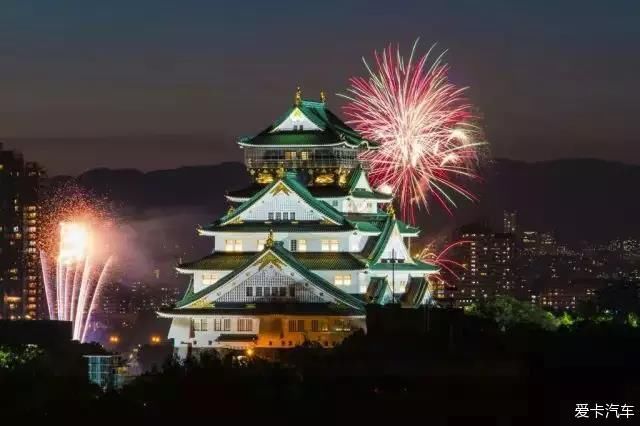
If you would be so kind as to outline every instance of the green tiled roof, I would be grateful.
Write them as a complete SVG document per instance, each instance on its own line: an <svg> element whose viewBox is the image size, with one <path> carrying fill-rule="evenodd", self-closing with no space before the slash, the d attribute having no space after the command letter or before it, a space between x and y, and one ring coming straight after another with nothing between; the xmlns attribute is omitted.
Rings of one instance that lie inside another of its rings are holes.
<svg viewBox="0 0 640 426"><path fill-rule="evenodd" d="M354 225L348 222L338 225L315 222L282 222L275 221L271 222L254 222L232 223L223 226L217 223L210 224L199 228L206 231L215 231L232 233L239 232L264 232L265 236L271 229L274 232L347 232L356 229Z"/></svg>
<svg viewBox="0 0 640 426"><path fill-rule="evenodd" d="M256 316L280 314L285 315L320 315L318 314L339 316L346 315L361 316L365 313L360 309L354 309L347 306L330 303L298 303L276 302L234 303L222 302L220 303L214 303L211 307L183 309L167 308L162 309L158 312L166 314L191 316L206 315L252 315Z"/></svg>
<svg viewBox="0 0 640 426"><path fill-rule="evenodd" d="M403 234L414 234L412 233L418 234L420 231L420 229L416 227L412 226L401 221L397 221L400 233Z"/></svg>
<svg viewBox="0 0 640 426"><path fill-rule="evenodd" d="M413 308L421 306L422 304L428 296L428 281L423 277L410 277L405 291L400 297L400 302L403 307L408 308Z"/></svg>
<svg viewBox="0 0 640 426"><path fill-rule="evenodd" d="M356 229L360 231L365 232L379 233L380 229L375 223L363 221L349 221L355 228Z"/></svg>
<svg viewBox="0 0 640 426"><path fill-rule="evenodd" d="M228 222L237 217L243 212L253 205L269 191L277 185L282 183L292 190L313 208L332 221L338 224L344 223L345 219L340 213L325 202L317 199L310 193L306 186L301 183L292 175L286 173L283 177L269 184L256 193L248 200L244 202L231 212L222 217L216 224L223 225Z"/></svg>
<svg viewBox="0 0 640 426"><path fill-rule="evenodd" d="M369 191L357 189L349 193L349 195L355 198L368 199L382 200L387 201L391 201L393 197L392 195L379 192L375 191Z"/></svg>
<svg viewBox="0 0 640 426"><path fill-rule="evenodd" d="M325 186L308 186L307 189L315 198L341 198L350 196L355 198L368 199L372 199L384 201L390 201L393 197L390 195L374 191L373 192L362 190L355 190L350 193L348 187L342 187L335 185L329 185ZM261 190L263 186L255 184L248 187L227 193L227 197L243 199L251 198L255 193Z"/></svg>
<svg viewBox="0 0 640 426"><path fill-rule="evenodd" d="M392 233L396 225L396 220L389 216L388 216L382 229L381 233L371 251L369 255L369 261L373 264L377 263L382 255Z"/></svg>
<svg viewBox="0 0 640 426"><path fill-rule="evenodd" d="M290 254L305 267L311 270L360 270L366 267L362 260L360 260L350 253L346 252L295 252ZM241 253L235 252L217 252L198 260L178 265L178 268L188 270L234 270L247 262L250 258L254 257L257 253L245 252Z"/></svg>
<svg viewBox="0 0 640 426"><path fill-rule="evenodd" d="M275 242L272 247L266 247L261 253L254 253L243 263L229 274L223 277L215 283L195 293L194 294L191 286L181 301L176 304L177 307L183 307L197 300L215 290L240 274L268 251L273 253L285 263L295 270L323 291L333 296L337 299L355 309L364 309L364 305L361 301L339 289L321 277L313 273L284 248L281 242Z"/></svg>
<svg viewBox="0 0 640 426"><path fill-rule="evenodd" d="M403 262L405 263L382 263L370 264L370 269L376 271L391 271L393 268L397 271L405 271L428 272L436 272L439 270L437 266L433 264L420 261L421 260L413 259L413 263Z"/></svg>
<svg viewBox="0 0 640 426"><path fill-rule="evenodd" d="M375 148L377 144L364 140L361 136L326 108L324 103L304 100L300 104L292 106L279 119L266 129L254 137L241 138L238 144L246 146L327 146L343 144L356 148L364 144ZM319 131L281 131L273 132L296 108L320 129Z"/></svg>
<svg viewBox="0 0 640 426"><path fill-rule="evenodd" d="M368 303L379 304L383 304L389 301L391 297L391 290L388 281L386 277L371 277L366 293L365 298Z"/></svg>
<svg viewBox="0 0 640 426"><path fill-rule="evenodd" d="M275 243L272 249L274 252L290 266L306 278L315 283L319 287L328 293L341 300L345 303L355 308L364 309L364 306L361 301L339 289L324 279L305 268L303 264L296 260L292 254L282 247L283 244Z"/></svg>

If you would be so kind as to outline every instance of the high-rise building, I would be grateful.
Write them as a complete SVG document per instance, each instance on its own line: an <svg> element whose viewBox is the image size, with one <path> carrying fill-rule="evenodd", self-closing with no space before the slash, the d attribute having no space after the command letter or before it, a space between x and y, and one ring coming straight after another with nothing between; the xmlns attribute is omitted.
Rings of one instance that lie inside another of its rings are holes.
<svg viewBox="0 0 640 426"><path fill-rule="evenodd" d="M379 145L365 139L328 110L325 103L305 100L297 93L294 104L280 119L255 137L239 139L239 144L245 153L245 162L254 182L251 187L226 195L233 205L225 215L198 230L200 236L212 238L213 252L201 259L178 265L178 271L189 276L191 280L185 295L173 308L161 309L159 315L173 320L168 335L174 342L177 355L184 356L190 352L216 348L251 349L279 349L290 348L309 340L329 348L365 325L365 303L385 304L397 301L404 309L420 306L428 300L428 275L436 273L439 268L411 256L405 240L418 236L420 230L397 219L390 205L394 196L377 191L371 186L365 166L359 161L359 154Z"/></svg>
<svg viewBox="0 0 640 426"><path fill-rule="evenodd" d="M41 281L41 273L37 243L38 239L40 207L39 199L42 180L44 176L43 170L37 163L25 162L21 154L8 150L4 150L0 143L0 311L0 319L38 319L44 314L45 301Z"/></svg>
<svg viewBox="0 0 640 426"><path fill-rule="evenodd" d="M522 247L525 253L529 255L537 255L539 250L539 235L537 231L524 231L522 234Z"/></svg>
<svg viewBox="0 0 640 426"><path fill-rule="evenodd" d="M465 306L471 304L480 299L497 294L512 294L515 289L516 284L514 264L516 242L513 233L493 233L487 226L475 224L462 227L459 231L459 239L469 243L458 246L455 257L466 267L460 277L456 299L456 305Z"/></svg>
<svg viewBox="0 0 640 426"><path fill-rule="evenodd" d="M517 232L517 211L506 211L506 209L503 213L503 233L510 233L515 235Z"/></svg>

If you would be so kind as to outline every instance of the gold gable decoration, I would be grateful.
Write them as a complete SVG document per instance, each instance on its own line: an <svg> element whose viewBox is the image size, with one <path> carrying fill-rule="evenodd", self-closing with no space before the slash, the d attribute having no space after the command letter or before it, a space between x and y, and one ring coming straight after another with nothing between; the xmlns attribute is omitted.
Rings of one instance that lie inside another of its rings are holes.
<svg viewBox="0 0 640 426"><path fill-rule="evenodd" d="M282 270L284 263L276 256L272 252L268 252L253 264L258 266L258 270L260 271L266 267L270 265L275 266L278 270Z"/></svg>
<svg viewBox="0 0 640 426"><path fill-rule="evenodd" d="M344 187L346 186L348 182L347 178L348 176L348 172L344 170L340 170L338 173L338 184L340 187Z"/></svg>
<svg viewBox="0 0 640 426"><path fill-rule="evenodd" d="M274 196L279 195L277 194L283 193L287 196L291 195L291 190L284 184L280 181L271 191L271 195Z"/></svg>
<svg viewBox="0 0 640 426"><path fill-rule="evenodd" d="M295 105L299 107L302 102L302 92L300 86L298 86L296 90L295 97Z"/></svg>
<svg viewBox="0 0 640 426"><path fill-rule="evenodd" d="M256 182L259 184L264 185L272 183L274 180L274 178L272 174L267 172L261 172L257 174L256 178Z"/></svg>
<svg viewBox="0 0 640 426"><path fill-rule="evenodd" d="M269 233L265 242L265 248L269 248L273 247L274 241L274 236L273 231L274 230L270 229Z"/></svg>
<svg viewBox="0 0 640 426"><path fill-rule="evenodd" d="M320 185L327 185L331 184L335 182L335 178L333 174L331 173L323 173L325 174L320 174L315 177L314 182L315 184Z"/></svg>
<svg viewBox="0 0 640 426"><path fill-rule="evenodd" d="M396 219L396 215L393 203L389 203L388 207L387 208L387 213L391 218L395 220Z"/></svg>
<svg viewBox="0 0 640 426"><path fill-rule="evenodd" d="M188 305L187 309L194 309L209 308L213 308L214 304L210 301L205 298L201 298L192 303L192 304Z"/></svg>

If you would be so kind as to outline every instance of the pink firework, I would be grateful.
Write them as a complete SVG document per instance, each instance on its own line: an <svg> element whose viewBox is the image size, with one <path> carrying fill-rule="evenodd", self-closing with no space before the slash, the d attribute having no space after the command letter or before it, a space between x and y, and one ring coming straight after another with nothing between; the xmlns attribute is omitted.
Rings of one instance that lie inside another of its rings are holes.
<svg viewBox="0 0 640 426"><path fill-rule="evenodd" d="M459 88L447 81L448 66L442 62L443 52L431 64L429 60L433 47L424 56L414 60L417 40L407 61L403 60L399 48L394 49L390 46L381 53L375 52L375 71L365 62L369 77L351 77L347 95L342 95L349 101L343 109L349 121L364 137L380 143L379 149L366 151L361 157L370 166L370 177L375 186L392 190L397 196L403 219L414 222L416 209L427 208L432 197L451 214L451 207L456 205L452 194L457 193L472 201L476 197L458 182L458 178L474 178L478 157L478 147L485 143L476 141L477 129L472 123L474 119L470 105L464 96L465 88Z"/></svg>
<svg viewBox="0 0 640 426"><path fill-rule="evenodd" d="M428 245L422 250L418 256L419 259L423 261L432 263L442 268L442 270L446 270L455 280L459 280L460 276L456 273L466 269L464 265L459 262L448 257L449 252L453 249L460 246L471 243L471 241L465 240L460 240L449 244L438 253L434 251L433 243Z"/></svg>

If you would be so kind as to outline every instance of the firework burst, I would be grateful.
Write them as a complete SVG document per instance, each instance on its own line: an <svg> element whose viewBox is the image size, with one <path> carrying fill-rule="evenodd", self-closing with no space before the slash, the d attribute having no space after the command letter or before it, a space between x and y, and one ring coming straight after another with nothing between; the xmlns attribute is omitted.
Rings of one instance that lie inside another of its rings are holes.
<svg viewBox="0 0 640 426"><path fill-rule="evenodd" d="M105 248L106 238L99 238L107 233L110 223L105 203L92 198L77 186L68 186L54 192L46 205L40 243L40 254L49 318L71 322L73 339L83 342L87 339L93 312L96 308L113 259Z"/></svg>
<svg viewBox="0 0 640 426"><path fill-rule="evenodd" d="M455 248L471 242L467 240L460 240L451 243L438 252L434 249L434 245L433 243L426 246L417 257L421 260L427 262L432 263L447 271L455 280L459 280L460 278L458 274L461 271L467 269L461 263L448 257L451 250ZM442 274L440 274L440 275L442 279Z"/></svg>
<svg viewBox="0 0 640 426"><path fill-rule="evenodd" d="M475 178L479 147L485 143L476 141L479 133L471 107L464 95L466 88L459 88L449 82L447 76L449 67L443 62L444 51L431 62L433 47L423 56L415 59L416 41L407 62L401 55L399 48L388 47L380 53L375 52L375 70L365 62L369 77L351 77L347 95L341 95L349 101L344 108L349 124L354 126L365 138L381 143L380 149L363 152L362 158L370 168L370 177L375 186L391 188L397 195L403 219L414 222L416 209L428 208L430 199L434 199L450 213L456 203L452 194L457 193L472 201L476 197L459 182L459 178Z"/></svg>

